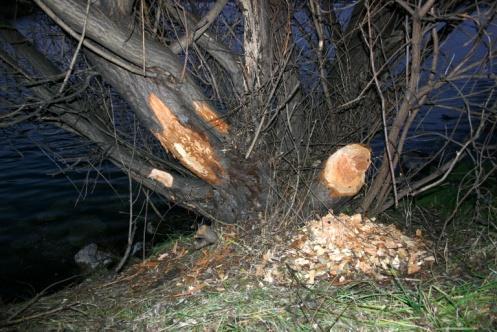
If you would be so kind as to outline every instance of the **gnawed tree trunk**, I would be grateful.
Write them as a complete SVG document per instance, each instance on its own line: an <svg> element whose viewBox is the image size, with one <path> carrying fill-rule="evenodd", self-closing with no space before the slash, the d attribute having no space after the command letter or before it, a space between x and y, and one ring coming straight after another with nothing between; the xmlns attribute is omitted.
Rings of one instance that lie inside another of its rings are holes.
<svg viewBox="0 0 497 332"><path fill-rule="evenodd" d="M205 186L214 188L213 196L218 196L219 205L214 209L219 216L212 214L211 217L232 221L252 215L259 207L264 196L263 189L260 183L266 181L262 172L258 165L252 165L247 170L236 155L228 155L223 152L225 137L229 131L229 126L209 103L188 74L182 71L183 65L171 51L150 39L139 30L118 22L130 22L132 18L121 16L108 17L103 11L107 8L90 8L86 31L87 38L93 40L139 69L144 69L143 74L133 73L95 54L88 55L92 62L96 65L100 73L128 102L146 127L150 129L162 146L186 168L205 182ZM37 1L47 10L52 10L55 15L80 34L85 20L85 9L84 2L55 0L55 1ZM181 176L173 173L166 169L158 169L152 176L166 186L181 180Z"/></svg>
<svg viewBox="0 0 497 332"><path fill-rule="evenodd" d="M199 179L174 176L169 173L158 169L170 166L139 150L124 141L116 139L113 135L113 128L103 121L99 114L86 110L83 104L77 101L71 101L67 103L55 104L51 101L57 99L58 84L51 88L45 85L37 84L35 77L60 77L60 71L26 39L16 30L4 23L0 31L0 38L14 47L17 58L11 58L1 50L0 54L3 61L8 60L16 75L21 76L20 83L30 84L33 95L46 105L47 110L43 117L43 121L52 123L88 139L99 147L108 159L139 182L172 201L179 201L179 204L200 214L213 217L213 207L220 218L229 220L232 215L222 216L222 210L217 209L221 202L216 202L213 190ZM31 75L19 72L15 69L21 68L21 60L37 70ZM210 202L206 202L205 197L214 197Z"/></svg>
<svg viewBox="0 0 497 332"><path fill-rule="evenodd" d="M359 144L350 144L338 150L329 157L324 164L318 178L314 181L312 189L313 195L313 210L332 209L351 197L357 194L363 186L365 182L365 174L371 163L371 150L366 146Z"/></svg>
<svg viewBox="0 0 497 332"><path fill-rule="evenodd" d="M177 166L142 153L139 149L112 136L112 128L99 120L98 114L84 112L84 107L72 100L61 105L50 102L58 97L57 88L33 87L32 92L46 103L48 120L88 138L102 148L109 159L140 182L178 204L193 210L211 219L233 222L255 218L264 208L268 191L273 184L269 176L269 165L253 156L246 160L233 137L237 127L228 123L206 98L175 53L165 46L155 41L141 29L131 23L131 1L122 1L110 4L105 1L91 3L87 13L87 2L82 0L34 0L38 5L67 32L77 39L84 38L83 46L87 56L105 80L125 98L134 112L159 143L178 162ZM322 173L314 180L317 200L308 204L331 208L339 198L356 195L364 182L364 174L370 164L370 150L359 145L350 145L340 150L329 158ZM254 87L261 87L271 71L271 50L269 46L269 20L265 1L244 1L246 25L245 36L245 59L244 66L246 91L253 92ZM2 35L22 57L32 63L37 72L31 75L51 76L60 74L55 67L29 44L19 42L20 37L2 27ZM235 75L239 70L226 71ZM243 77L231 77L239 82ZM28 74L25 80L33 80Z"/></svg>

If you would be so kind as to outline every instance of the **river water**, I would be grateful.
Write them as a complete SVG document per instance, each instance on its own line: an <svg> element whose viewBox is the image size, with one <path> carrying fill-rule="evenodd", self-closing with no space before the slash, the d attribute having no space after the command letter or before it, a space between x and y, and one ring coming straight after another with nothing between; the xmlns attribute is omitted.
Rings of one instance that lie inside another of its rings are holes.
<svg viewBox="0 0 497 332"><path fill-rule="evenodd" d="M74 254L85 245L94 242L102 246L112 249L118 254L123 253L127 238L129 211L129 187L128 176L107 161L93 167L85 163L72 169L64 169L85 157L93 147L74 135L49 125L36 126L27 124L14 129L0 130L0 298L7 301L16 298L28 298L44 287L54 282L79 273L73 259ZM153 201L163 213L168 207L157 198ZM143 205L145 199L142 194L135 204L135 210ZM149 213L150 221L159 218ZM175 212L176 219L182 212ZM134 183L135 193L138 185ZM190 226L185 224L183 228Z"/></svg>

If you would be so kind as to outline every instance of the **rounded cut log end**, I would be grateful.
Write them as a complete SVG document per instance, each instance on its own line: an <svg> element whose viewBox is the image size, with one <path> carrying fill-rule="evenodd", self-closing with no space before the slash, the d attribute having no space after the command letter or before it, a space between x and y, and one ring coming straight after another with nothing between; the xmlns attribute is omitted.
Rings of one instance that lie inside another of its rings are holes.
<svg viewBox="0 0 497 332"><path fill-rule="evenodd" d="M371 150L366 145L358 144L350 144L338 150L330 156L326 162L320 177L321 182L329 191L330 198L350 197L357 194L364 184L365 180L365 174L371 163Z"/></svg>

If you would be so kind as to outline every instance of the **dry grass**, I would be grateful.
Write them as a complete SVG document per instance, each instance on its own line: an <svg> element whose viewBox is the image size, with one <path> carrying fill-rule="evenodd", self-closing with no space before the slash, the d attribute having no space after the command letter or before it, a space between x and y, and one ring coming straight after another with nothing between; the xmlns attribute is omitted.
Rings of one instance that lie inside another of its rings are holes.
<svg viewBox="0 0 497 332"><path fill-rule="evenodd" d="M328 330L332 328L340 330L429 330L440 329L487 330L497 327L497 307L495 302L497 291L497 271L495 261L491 259L497 234L488 231L484 242L474 223L471 237L463 239L454 233L451 239L455 243L470 243L480 237L480 246L462 254L454 252L444 261L440 259L433 269L407 278L400 277L387 279L380 282L366 277L338 285L323 280L308 286L297 278L287 285L265 283L262 277L256 277L256 265L260 263L268 249L280 250L286 246L283 233L278 241L260 241L256 238L247 236L248 232L240 227L228 226L222 229L223 241L215 247L200 251L191 251L190 239L179 239L164 245L148 260L128 267L124 272L114 277L106 275L95 276L80 284L39 300L9 322L5 329L26 330L182 330L186 331L223 330ZM3 318L16 312L22 304L6 306ZM474 273L484 261L487 266L478 275ZM414 214L414 225L422 221L421 214ZM472 262L476 264L472 270L464 267ZM398 216L397 221L405 222Z"/></svg>

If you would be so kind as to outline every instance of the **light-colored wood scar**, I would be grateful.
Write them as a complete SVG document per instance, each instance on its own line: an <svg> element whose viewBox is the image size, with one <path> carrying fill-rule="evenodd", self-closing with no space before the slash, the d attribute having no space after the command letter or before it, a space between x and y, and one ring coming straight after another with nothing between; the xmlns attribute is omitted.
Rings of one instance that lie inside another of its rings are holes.
<svg viewBox="0 0 497 332"><path fill-rule="evenodd" d="M198 101L193 101L193 103L196 113L206 122L220 133L224 135L228 133L229 129L229 125L217 115L217 114L206 102Z"/></svg>
<svg viewBox="0 0 497 332"><path fill-rule="evenodd" d="M200 178L211 184L218 184L225 173L225 172L214 150L206 136L182 124L177 117L162 100L153 93L148 96L148 104L158 121L162 130L154 133L154 134L164 148L168 151L186 167Z"/></svg>
<svg viewBox="0 0 497 332"><path fill-rule="evenodd" d="M173 176L169 173L162 171L158 169L152 169L152 170L147 177L155 180L161 183L165 186L169 188L173 187L174 180Z"/></svg>
<svg viewBox="0 0 497 332"><path fill-rule="evenodd" d="M370 149L360 144L350 144L338 150L329 157L321 174L321 178L324 183L330 190L330 196L335 197L353 196L358 193L365 181L365 174L371 163L371 153Z"/></svg>

